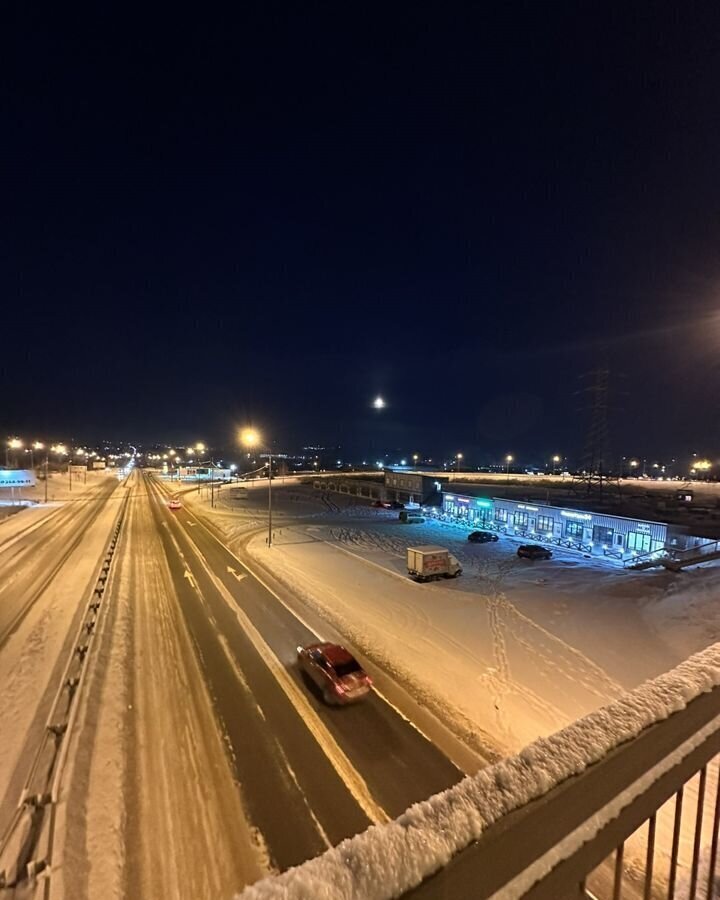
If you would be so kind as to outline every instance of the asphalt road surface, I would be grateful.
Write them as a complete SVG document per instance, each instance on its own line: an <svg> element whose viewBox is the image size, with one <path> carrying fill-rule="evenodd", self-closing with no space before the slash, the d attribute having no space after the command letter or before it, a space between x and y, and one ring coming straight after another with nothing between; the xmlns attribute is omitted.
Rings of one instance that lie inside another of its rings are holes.
<svg viewBox="0 0 720 900"><path fill-rule="evenodd" d="M395 817L411 805L459 781L463 774L441 751L376 692L359 704L345 708L327 707L298 670L295 647L318 640L315 634L189 510L169 511L167 495L151 476L144 476L153 518L169 565L175 591L205 678L249 822L259 831L272 868L281 870L310 858L369 825Z"/></svg>

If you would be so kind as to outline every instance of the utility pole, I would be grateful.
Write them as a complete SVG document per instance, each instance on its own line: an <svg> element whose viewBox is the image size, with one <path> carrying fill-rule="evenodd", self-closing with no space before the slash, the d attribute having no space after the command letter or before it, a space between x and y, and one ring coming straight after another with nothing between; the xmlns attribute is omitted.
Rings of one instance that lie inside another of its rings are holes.
<svg viewBox="0 0 720 900"><path fill-rule="evenodd" d="M46 505L48 501L48 453L46 450L46 454L44 464L45 479L44 490L44 501Z"/></svg>
<svg viewBox="0 0 720 900"><path fill-rule="evenodd" d="M268 458L268 524L268 547L270 548L272 544L272 453L269 451Z"/></svg>

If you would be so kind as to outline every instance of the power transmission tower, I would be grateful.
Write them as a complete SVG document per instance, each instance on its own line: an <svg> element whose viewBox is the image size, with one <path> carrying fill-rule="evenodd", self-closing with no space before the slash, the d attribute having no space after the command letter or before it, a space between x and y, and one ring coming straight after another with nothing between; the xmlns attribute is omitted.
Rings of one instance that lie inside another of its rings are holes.
<svg viewBox="0 0 720 900"><path fill-rule="evenodd" d="M586 414L587 426L586 438L581 460L580 472L573 476L572 489L578 493L602 495L609 488L620 490L619 478L611 473L609 443L609 430L608 423L610 371L606 364L601 366L581 377L586 384L577 393L582 399L581 411Z"/></svg>

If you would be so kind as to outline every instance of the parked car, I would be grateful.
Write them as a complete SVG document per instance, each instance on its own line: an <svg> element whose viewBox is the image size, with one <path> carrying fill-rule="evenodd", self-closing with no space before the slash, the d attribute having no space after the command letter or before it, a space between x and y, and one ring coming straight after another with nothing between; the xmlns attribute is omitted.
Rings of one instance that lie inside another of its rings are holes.
<svg viewBox="0 0 720 900"><path fill-rule="evenodd" d="M326 703L344 705L360 700L370 692L372 680L348 650L342 646L327 642L323 642L297 648L298 661L301 668L321 691Z"/></svg>
<svg viewBox="0 0 720 900"><path fill-rule="evenodd" d="M498 541L498 535L492 532L486 531L474 531L469 533L467 538L469 542L483 543L488 542L494 542Z"/></svg>
<svg viewBox="0 0 720 900"><path fill-rule="evenodd" d="M176 498L172 498L168 504L168 508L171 510L178 510L182 508L182 504L180 500Z"/></svg>
<svg viewBox="0 0 720 900"><path fill-rule="evenodd" d="M371 504L372 507L377 508L383 508L384 504L383 501L379 500L373 500Z"/></svg>
<svg viewBox="0 0 720 900"><path fill-rule="evenodd" d="M518 557L534 560L548 560L552 558L552 552L549 548L539 545L522 545L518 548L517 553Z"/></svg>

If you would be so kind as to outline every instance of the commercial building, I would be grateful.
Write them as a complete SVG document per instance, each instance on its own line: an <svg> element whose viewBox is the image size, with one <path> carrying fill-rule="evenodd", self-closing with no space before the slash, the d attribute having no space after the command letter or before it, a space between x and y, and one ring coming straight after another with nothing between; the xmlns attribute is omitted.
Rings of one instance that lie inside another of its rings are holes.
<svg viewBox="0 0 720 900"><path fill-rule="evenodd" d="M386 499L404 502L415 502L421 504L430 503L434 496L441 490L442 486L448 479L442 476L421 474L415 471L408 471L386 468L384 472L384 481L386 492Z"/></svg>
<svg viewBox="0 0 720 900"><path fill-rule="evenodd" d="M488 498L463 495L443 491L442 498L443 512L456 518L467 520L469 524L480 526L490 526L494 521L494 500Z"/></svg>
<svg viewBox="0 0 720 900"><path fill-rule="evenodd" d="M634 519L583 510L569 509L525 501L467 496L443 491L443 513L459 519L465 519L470 525L490 527L533 540L565 542L592 554L621 558L655 552L667 546L685 545L688 537L664 523Z"/></svg>

